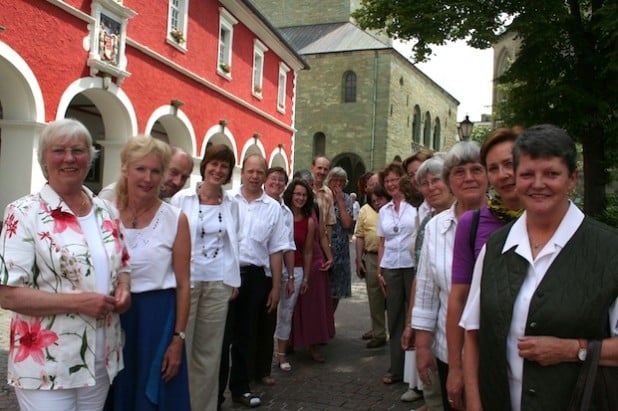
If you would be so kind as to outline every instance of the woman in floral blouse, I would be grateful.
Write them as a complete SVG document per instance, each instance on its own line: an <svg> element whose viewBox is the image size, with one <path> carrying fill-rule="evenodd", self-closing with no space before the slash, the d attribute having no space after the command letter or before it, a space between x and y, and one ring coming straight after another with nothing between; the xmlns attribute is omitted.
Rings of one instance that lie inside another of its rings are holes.
<svg viewBox="0 0 618 411"><path fill-rule="evenodd" d="M0 240L0 305L12 312L7 378L10 385L14 386L21 410L35 410L45 403L48 410L93 410L102 408L112 379L123 366L119 313L126 311L130 305L130 292L128 254L119 232L119 213L106 202L95 197L83 184L95 154L90 134L82 124L72 119L63 119L49 124L42 132L39 144L38 159L47 183L40 192L28 195L6 206Z"/></svg>

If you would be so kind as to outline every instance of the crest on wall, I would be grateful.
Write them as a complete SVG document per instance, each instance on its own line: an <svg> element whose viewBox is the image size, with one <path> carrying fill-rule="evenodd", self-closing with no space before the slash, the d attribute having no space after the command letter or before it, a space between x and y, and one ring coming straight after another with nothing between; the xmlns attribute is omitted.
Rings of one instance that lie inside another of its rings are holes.
<svg viewBox="0 0 618 411"><path fill-rule="evenodd" d="M96 76L100 73L109 80L115 78L119 86L130 73L126 71L127 63L125 53L127 24L129 19L135 16L136 12L124 6L121 1L113 0L95 0L92 4L92 13L93 23L89 24L89 34L85 46L89 52L88 61L91 76Z"/></svg>

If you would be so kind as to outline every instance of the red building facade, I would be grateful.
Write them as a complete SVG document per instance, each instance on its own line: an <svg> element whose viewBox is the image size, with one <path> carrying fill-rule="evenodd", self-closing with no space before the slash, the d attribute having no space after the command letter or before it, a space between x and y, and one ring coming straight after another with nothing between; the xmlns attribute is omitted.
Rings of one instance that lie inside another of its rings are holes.
<svg viewBox="0 0 618 411"><path fill-rule="evenodd" d="M261 153L271 165L280 165L291 172L293 165L295 81L297 71L306 68L306 64L250 2L229 0L172 0L166 1L134 0L66 0L0 0L0 208L20 196L40 188L44 181L36 157L39 132L47 122L66 117L77 118L88 127L101 153L86 183L95 191L117 178L119 171L119 152L129 136L147 133L183 148L193 155L195 162L193 182L199 180L198 164L208 143L228 144L236 154L237 164L232 185L238 185L240 164L247 154Z"/></svg>

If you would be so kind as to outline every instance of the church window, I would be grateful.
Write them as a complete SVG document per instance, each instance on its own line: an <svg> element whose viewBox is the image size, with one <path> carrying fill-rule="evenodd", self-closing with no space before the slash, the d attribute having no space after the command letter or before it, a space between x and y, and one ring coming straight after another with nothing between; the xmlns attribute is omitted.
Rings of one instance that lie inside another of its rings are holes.
<svg viewBox="0 0 618 411"><path fill-rule="evenodd" d="M343 100L345 102L356 102L357 82L357 78L356 74L352 71L345 71L343 78L343 89L344 93Z"/></svg>

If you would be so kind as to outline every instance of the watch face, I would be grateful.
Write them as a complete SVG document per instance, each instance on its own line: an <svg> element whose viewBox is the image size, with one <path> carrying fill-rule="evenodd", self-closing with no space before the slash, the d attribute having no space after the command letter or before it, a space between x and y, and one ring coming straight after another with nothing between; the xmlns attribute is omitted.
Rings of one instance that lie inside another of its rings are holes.
<svg viewBox="0 0 618 411"><path fill-rule="evenodd" d="M579 360L581 361L585 361L587 354L587 349L585 348L580 348L577 355Z"/></svg>

